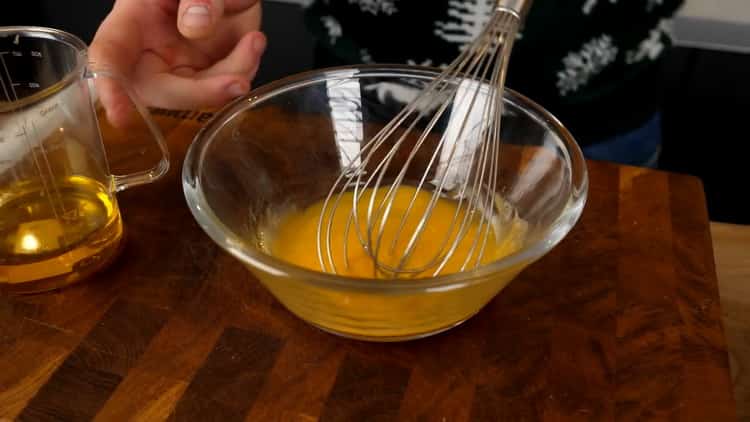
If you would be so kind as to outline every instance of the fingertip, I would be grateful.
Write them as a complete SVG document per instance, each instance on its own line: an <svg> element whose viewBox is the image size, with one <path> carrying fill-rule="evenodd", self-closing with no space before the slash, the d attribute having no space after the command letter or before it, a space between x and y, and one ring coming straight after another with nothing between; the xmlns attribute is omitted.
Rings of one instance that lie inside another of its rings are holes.
<svg viewBox="0 0 750 422"><path fill-rule="evenodd" d="M185 37L191 39L198 39L210 36L213 32L214 27L216 23L223 14L223 2L215 0L183 0L180 4L177 26L180 33Z"/></svg>
<svg viewBox="0 0 750 422"><path fill-rule="evenodd" d="M127 95L117 83L112 80L104 78L97 78L95 81L95 90L94 97L99 102L106 112L107 119L113 126L120 127L127 122L128 106L130 102Z"/></svg>
<svg viewBox="0 0 750 422"><path fill-rule="evenodd" d="M253 31L245 34L238 42L233 52L241 51L244 57L253 56L261 57L264 53L267 47L267 37L261 31Z"/></svg>
<svg viewBox="0 0 750 422"><path fill-rule="evenodd" d="M252 47L254 52L259 56L263 55L266 49L267 45L267 37L261 32L255 32L252 36Z"/></svg>
<svg viewBox="0 0 750 422"><path fill-rule="evenodd" d="M124 129L130 127L135 121L135 110L133 106L129 104L122 103L106 108L106 113L107 119L112 126L119 129Z"/></svg>
<svg viewBox="0 0 750 422"><path fill-rule="evenodd" d="M249 66L245 69L245 73L250 81L254 79L260 67L262 59L267 47L267 37L261 32L252 33L251 48L254 58L249 62Z"/></svg>
<svg viewBox="0 0 750 422"><path fill-rule="evenodd" d="M181 16L179 22L179 28L181 33L188 38L200 38L208 35L212 24L211 14L207 7L200 5L196 5L194 6L190 6Z"/></svg>
<svg viewBox="0 0 750 422"><path fill-rule="evenodd" d="M212 107L221 107L234 100L247 94L250 90L250 81L239 75L227 76L220 76L206 79L203 81L205 88L205 100L204 105ZM212 92L214 94L208 94Z"/></svg>
<svg viewBox="0 0 750 422"><path fill-rule="evenodd" d="M253 80L259 68L262 58L267 46L267 39L265 35L258 31L248 33L243 36L229 55L209 68L201 72L201 77L213 76L230 75L241 76L246 82Z"/></svg>
<svg viewBox="0 0 750 422"><path fill-rule="evenodd" d="M235 80L226 85L225 90L228 100L230 101L245 95L250 91L250 85L249 81L243 80Z"/></svg>

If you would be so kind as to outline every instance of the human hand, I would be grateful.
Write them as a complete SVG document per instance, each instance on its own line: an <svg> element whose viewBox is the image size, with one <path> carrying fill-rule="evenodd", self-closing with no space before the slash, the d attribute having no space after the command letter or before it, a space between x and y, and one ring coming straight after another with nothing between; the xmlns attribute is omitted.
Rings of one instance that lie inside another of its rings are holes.
<svg viewBox="0 0 750 422"><path fill-rule="evenodd" d="M163 108L190 109L220 106L247 92L256 73L266 45L266 37L260 32L261 6L259 0L117 0L112 10L98 29L89 51L92 69L109 71L124 78L144 105ZM129 121L132 105L121 86L105 78L97 79L97 90L110 122L118 127Z"/></svg>

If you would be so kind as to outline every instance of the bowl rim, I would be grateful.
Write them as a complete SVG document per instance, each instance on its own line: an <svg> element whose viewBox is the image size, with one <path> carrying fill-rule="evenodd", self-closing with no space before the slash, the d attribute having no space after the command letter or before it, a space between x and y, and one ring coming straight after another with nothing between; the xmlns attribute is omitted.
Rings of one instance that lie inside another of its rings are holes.
<svg viewBox="0 0 750 422"><path fill-rule="evenodd" d="M199 170L207 149L220 129L237 115L257 104L282 93L331 79L372 77L407 77L430 78L440 73L438 68L397 64L362 64L322 68L299 73L265 84L224 106L198 131L187 151L182 168L182 179L183 191L190 211L203 230L224 250L245 264L276 277L287 277L318 285L355 290L376 290L382 293L402 294L406 291L447 291L482 282L489 276L513 269L521 264L525 264L519 271L540 258L561 242L578 222L588 197L588 172L582 151L573 136L559 120L543 107L527 97L506 87L504 94L504 101L513 103L530 116L550 127L561 140L571 166L571 193L565 208L537 241L510 255L469 271L419 279L392 279L354 278L316 271L292 264L247 246L245 242L218 219L206 200L200 187Z"/></svg>

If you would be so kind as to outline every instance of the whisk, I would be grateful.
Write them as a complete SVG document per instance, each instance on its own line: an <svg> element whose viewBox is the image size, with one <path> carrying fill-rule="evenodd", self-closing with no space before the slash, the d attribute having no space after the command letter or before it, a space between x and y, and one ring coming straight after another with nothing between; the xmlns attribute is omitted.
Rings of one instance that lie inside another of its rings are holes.
<svg viewBox="0 0 750 422"><path fill-rule="evenodd" d="M498 0L496 8L484 29L472 43L466 46L458 57L374 136L361 146L359 153L343 170L329 191L320 214L317 229L317 250L319 263L323 271L336 274L349 265L347 238L353 230L360 244L372 260L374 272L395 278L413 277L422 274L438 275L454 255L460 242L470 241L470 251L462 261L461 272L481 265L498 205L496 193L501 145L500 128L506 71L513 43L533 0ZM450 191L456 204L456 210L432 258L414 264L411 258L424 233L438 201ZM405 211L400 216L392 212L397 191L413 173L417 156L428 159L427 166L418 170L421 174L414 178L414 192ZM333 245L340 238L333 236L334 218L347 191L352 195L352 207L347 218L342 245ZM398 250L397 264L388 264L381 259L381 251L388 247L393 254L398 242L406 246ZM392 239L384 240L384 230L390 217L399 226ZM415 206L419 192L429 192L430 198L425 206ZM436 127L447 118L448 122L443 134L435 134ZM334 254L341 250L345 259L337 264ZM407 218L417 218L413 228L407 228ZM367 188L380 194L364 195ZM435 146L436 135L440 137Z"/></svg>

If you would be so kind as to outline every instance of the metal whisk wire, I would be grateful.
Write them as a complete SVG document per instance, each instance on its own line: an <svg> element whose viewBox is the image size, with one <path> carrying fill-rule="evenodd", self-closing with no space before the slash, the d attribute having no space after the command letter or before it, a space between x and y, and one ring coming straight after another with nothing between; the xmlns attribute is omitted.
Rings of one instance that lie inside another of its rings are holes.
<svg viewBox="0 0 750 422"><path fill-rule="evenodd" d="M383 273L391 277L411 277L431 271L432 276L439 274L469 234L472 223L476 223L470 249L461 266L461 271L480 266L492 230L501 147L500 128L504 85L510 53L527 5L525 0L499 0L497 9L480 35L442 72L373 137L362 146L359 153L336 179L325 200L319 219L317 231L319 263L324 272L338 273L333 246L334 218L346 191L352 191L352 208L347 217L341 247L345 268L349 266L348 238L353 229L360 244L372 260L374 273ZM405 210L399 218L398 227L389 245L383 245L386 224L393 211L394 200L420 150L424 147L448 108L452 107L447 127L434 148ZM456 201L456 209L436 253L425 262L410 266L410 261L440 198L449 190ZM430 184L431 196L414 229L406 230L407 223L414 210L419 194ZM406 148L417 125L427 122L412 145L405 160L398 167L389 186L382 186L387 176L395 172L391 168L399 152ZM388 253L394 254L400 239L408 239L396 265L388 265L380 259L382 247L389 248ZM360 221L360 203L368 189L371 193L366 200L364 221ZM470 170L454 173L461 162L468 164ZM379 202L375 193L386 190Z"/></svg>

